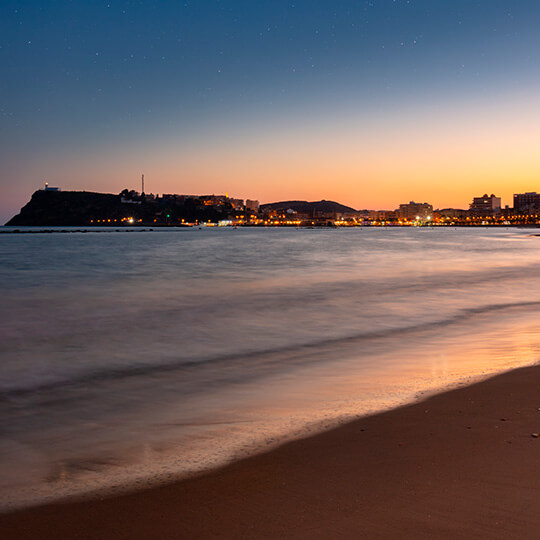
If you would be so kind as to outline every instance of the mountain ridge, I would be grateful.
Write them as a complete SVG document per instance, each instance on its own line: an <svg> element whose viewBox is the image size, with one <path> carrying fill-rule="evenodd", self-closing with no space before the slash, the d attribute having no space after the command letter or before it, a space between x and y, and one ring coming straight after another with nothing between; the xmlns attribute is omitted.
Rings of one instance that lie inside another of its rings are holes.
<svg viewBox="0 0 540 540"><path fill-rule="evenodd" d="M314 212L325 213L355 213L358 211L353 208L334 201L333 201L323 199L319 201L306 201L298 200L280 201L272 203L261 204L260 206L261 210L280 210L284 211L291 209L302 214L313 214Z"/></svg>

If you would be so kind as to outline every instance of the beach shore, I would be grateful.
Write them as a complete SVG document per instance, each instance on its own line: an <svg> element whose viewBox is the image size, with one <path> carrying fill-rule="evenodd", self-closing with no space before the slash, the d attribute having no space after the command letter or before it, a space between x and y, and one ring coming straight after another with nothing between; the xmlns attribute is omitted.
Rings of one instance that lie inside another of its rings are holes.
<svg viewBox="0 0 540 540"><path fill-rule="evenodd" d="M535 436L540 430L540 365L504 373L479 383L431 397L424 401L362 419L307 439L291 442L275 450L240 461L208 474L141 492L96 500L69 501L0 515L0 537L7 539L66 539L287 538L537 538L540 534L540 437Z"/></svg>

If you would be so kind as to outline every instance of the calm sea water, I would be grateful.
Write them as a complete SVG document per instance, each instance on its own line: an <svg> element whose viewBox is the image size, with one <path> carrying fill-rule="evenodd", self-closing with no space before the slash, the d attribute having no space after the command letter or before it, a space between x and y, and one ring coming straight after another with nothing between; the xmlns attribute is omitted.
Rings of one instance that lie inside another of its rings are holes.
<svg viewBox="0 0 540 540"><path fill-rule="evenodd" d="M526 229L364 229L324 230L262 229L204 229L56 234L0 234L0 506L6 508L103 488L114 490L177 478L368 413L411 401L428 392L469 382L485 375L538 361L540 348L540 237Z"/></svg>

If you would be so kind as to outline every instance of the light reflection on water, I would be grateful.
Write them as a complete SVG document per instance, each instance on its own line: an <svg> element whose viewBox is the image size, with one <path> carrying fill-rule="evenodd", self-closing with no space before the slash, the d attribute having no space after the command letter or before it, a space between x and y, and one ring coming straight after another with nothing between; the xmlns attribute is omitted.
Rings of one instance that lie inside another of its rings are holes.
<svg viewBox="0 0 540 540"><path fill-rule="evenodd" d="M421 393L538 360L540 297L540 240L524 230L382 229L325 230L233 229L225 230L163 230L141 233L0 235L0 287L4 305L0 317L0 426L0 487L5 505L106 486L168 478L221 462L293 436L304 435L347 419L409 401Z"/></svg>

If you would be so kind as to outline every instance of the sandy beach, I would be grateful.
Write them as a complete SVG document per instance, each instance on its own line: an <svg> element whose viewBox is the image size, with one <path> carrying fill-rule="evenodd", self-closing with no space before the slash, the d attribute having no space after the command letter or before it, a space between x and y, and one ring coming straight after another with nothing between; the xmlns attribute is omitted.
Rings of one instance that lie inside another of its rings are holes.
<svg viewBox="0 0 540 540"><path fill-rule="evenodd" d="M0 3L0 122L0 540L350 540L540 539L540 73L535 53L540 47L540 2L393 0L344 1L29 1L5 0Z"/></svg>
<svg viewBox="0 0 540 540"><path fill-rule="evenodd" d="M540 438L534 437L540 430L540 367L535 366L509 372L479 383L435 396L421 402L363 419L310 438L289 443L273 451L234 463L220 470L173 484L136 493L97 500L73 501L24 510L0 516L0 537L8 539L29 538L41 539L232 538L451 538L536 538L540 529Z"/></svg>

